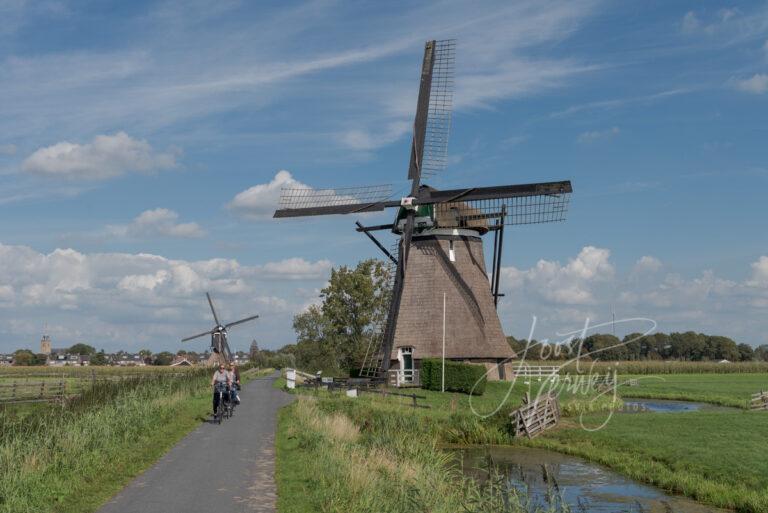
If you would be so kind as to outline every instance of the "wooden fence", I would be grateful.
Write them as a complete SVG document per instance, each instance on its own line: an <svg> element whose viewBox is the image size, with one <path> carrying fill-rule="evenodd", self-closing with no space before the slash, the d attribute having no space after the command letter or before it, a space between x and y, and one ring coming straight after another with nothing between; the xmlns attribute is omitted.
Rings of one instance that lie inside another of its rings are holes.
<svg viewBox="0 0 768 513"><path fill-rule="evenodd" d="M513 372L515 376L522 378L538 378L540 382L542 378L548 378L557 374L560 370L561 366L535 366L521 365L513 368Z"/></svg>
<svg viewBox="0 0 768 513"><path fill-rule="evenodd" d="M53 380L45 381L16 381L8 383L0 383L0 404L5 403L40 402L60 400L80 392L70 385L64 380L55 381Z"/></svg>
<svg viewBox="0 0 768 513"><path fill-rule="evenodd" d="M527 394L523 406L510 414L512 419L513 429L515 436L520 436L524 435L529 438L533 438L546 430L556 426L560 419L561 413L558 398L553 392L544 396L538 397L532 402Z"/></svg>
<svg viewBox="0 0 768 513"><path fill-rule="evenodd" d="M130 379L148 379L157 375L149 373L132 373L108 375L93 372L76 376L57 374L59 375L45 374L25 375L23 379L15 375L12 380L7 376L0 376L0 404L12 403L56 401L75 397L80 395L84 390L110 382L115 382ZM180 377L186 373L164 373L163 376ZM38 380L30 380L29 377L36 377Z"/></svg>
<svg viewBox="0 0 768 513"><path fill-rule="evenodd" d="M750 410L768 410L768 392L764 391L759 392L751 395Z"/></svg>

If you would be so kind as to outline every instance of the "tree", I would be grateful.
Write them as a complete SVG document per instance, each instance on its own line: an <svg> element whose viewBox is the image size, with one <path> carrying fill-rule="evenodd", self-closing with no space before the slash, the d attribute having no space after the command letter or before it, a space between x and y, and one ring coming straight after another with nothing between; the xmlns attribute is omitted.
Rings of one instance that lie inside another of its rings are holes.
<svg viewBox="0 0 768 513"><path fill-rule="evenodd" d="M768 361L768 344L764 344L757 347L754 351L754 356L756 360L761 361Z"/></svg>
<svg viewBox="0 0 768 513"><path fill-rule="evenodd" d="M173 360L174 356L172 353L166 351L158 353L154 356L153 365L159 366L170 365Z"/></svg>
<svg viewBox="0 0 768 513"><path fill-rule="evenodd" d="M14 365L19 366L31 366L44 364L45 360L39 361L37 356L31 351L27 349L20 349L14 352Z"/></svg>
<svg viewBox="0 0 768 513"><path fill-rule="evenodd" d="M379 260L369 259L360 262L354 269L344 266L333 270L328 284L321 292L322 305L313 305L304 312L295 316L293 325L298 337L295 354L297 366L316 370L322 370L334 373L348 371L361 365L365 353L375 334L375 328L383 326L387 315L390 297L389 278L385 264Z"/></svg>
<svg viewBox="0 0 768 513"><path fill-rule="evenodd" d="M750 361L754 360L755 356L755 352L753 348L748 344L744 343L737 344L737 349L739 353L739 361Z"/></svg>
<svg viewBox="0 0 768 513"><path fill-rule="evenodd" d="M96 349L89 345L82 343L77 343L70 347L67 351L71 354L82 355L91 355L96 353Z"/></svg>
<svg viewBox="0 0 768 513"><path fill-rule="evenodd" d="M94 355L93 355L90 361L90 365L99 366L104 366L109 364L109 361L103 349L102 349Z"/></svg>

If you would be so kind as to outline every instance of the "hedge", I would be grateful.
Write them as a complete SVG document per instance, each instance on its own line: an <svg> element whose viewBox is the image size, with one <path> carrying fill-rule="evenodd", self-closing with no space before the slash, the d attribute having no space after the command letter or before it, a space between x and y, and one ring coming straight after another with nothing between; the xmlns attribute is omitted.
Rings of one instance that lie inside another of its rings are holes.
<svg viewBox="0 0 768 513"><path fill-rule="evenodd" d="M445 390L476 395L482 395L485 390L487 380L485 374L487 369L482 365L470 364L445 360ZM420 373L421 388L438 391L442 390L442 359L422 359Z"/></svg>

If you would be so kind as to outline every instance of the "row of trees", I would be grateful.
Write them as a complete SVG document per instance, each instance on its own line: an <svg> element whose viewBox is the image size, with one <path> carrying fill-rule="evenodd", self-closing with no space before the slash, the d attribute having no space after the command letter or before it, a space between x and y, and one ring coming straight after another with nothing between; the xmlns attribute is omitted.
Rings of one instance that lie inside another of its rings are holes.
<svg viewBox="0 0 768 513"><path fill-rule="evenodd" d="M768 361L768 344L755 348L743 343L738 344L728 337L708 335L689 331L682 333L656 333L644 336L639 333L628 334L622 340L610 334L596 334L582 339L575 339L568 343L555 344L535 341L530 344L526 358L531 359L569 359L578 355L604 361L625 360L670 360L695 361ZM527 341L507 337L512 348L521 356L525 352Z"/></svg>

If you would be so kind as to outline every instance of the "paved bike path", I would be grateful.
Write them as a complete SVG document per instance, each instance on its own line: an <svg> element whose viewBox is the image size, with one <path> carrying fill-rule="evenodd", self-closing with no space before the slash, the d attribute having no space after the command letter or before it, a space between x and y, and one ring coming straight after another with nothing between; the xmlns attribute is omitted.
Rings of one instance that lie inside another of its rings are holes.
<svg viewBox="0 0 768 513"><path fill-rule="evenodd" d="M237 407L232 418L224 420L220 426L207 421L178 443L151 468L139 476L101 508L97 513L209 513L215 511L225 511L229 513L250 512L275 512L277 495L274 477L274 442L278 409L291 401L291 396L272 387L277 375L257 379L248 383L241 392L242 404Z"/></svg>

